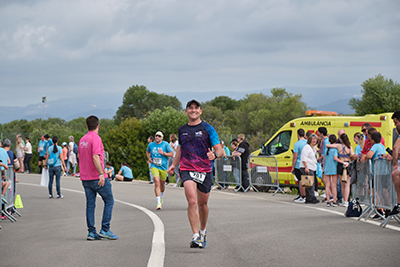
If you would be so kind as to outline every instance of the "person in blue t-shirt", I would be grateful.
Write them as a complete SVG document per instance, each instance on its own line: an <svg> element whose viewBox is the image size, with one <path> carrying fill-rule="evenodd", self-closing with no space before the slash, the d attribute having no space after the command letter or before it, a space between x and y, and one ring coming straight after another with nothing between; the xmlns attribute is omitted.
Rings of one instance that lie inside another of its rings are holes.
<svg viewBox="0 0 400 267"><path fill-rule="evenodd" d="M61 172L66 170L62 149L58 144L58 137L53 135L52 141L53 145L49 147L46 154L46 158L44 162L44 168L49 170L49 182L48 186L49 196L50 199L54 198L52 192L54 176L56 176L56 181L57 199L62 199L65 197L61 193L61 188L60 184Z"/></svg>
<svg viewBox="0 0 400 267"><path fill-rule="evenodd" d="M114 167L110 165L112 165L110 161L108 161L107 163L106 161L105 173L110 180L114 180L115 176Z"/></svg>
<svg viewBox="0 0 400 267"><path fill-rule="evenodd" d="M301 128L296 131L298 132L297 133L298 141L295 143L293 152L292 169L291 171L295 176L298 182L299 190L299 196L293 200L297 203L304 203L306 198L305 189L302 185L301 180L300 162L301 160L301 152L304 147L307 143L307 140L305 136L305 130Z"/></svg>
<svg viewBox="0 0 400 267"><path fill-rule="evenodd" d="M41 134L41 140L39 142L38 146L39 160L38 158L39 173L42 173L42 164L45 159L46 154L47 150L47 143L48 143L43 134L42 136Z"/></svg>
<svg viewBox="0 0 400 267"><path fill-rule="evenodd" d="M164 133L161 131L157 131L155 135L155 141L148 144L147 148L146 153L148 160L151 164L151 171L153 176L155 188L154 190L156 195L157 205L156 209L161 211L163 204L163 197L165 189L165 182L167 178L168 161L168 157L173 157L173 151L170 145L165 141L163 141Z"/></svg>
<svg viewBox="0 0 400 267"><path fill-rule="evenodd" d="M385 148L381 142L381 135L379 132L375 132L371 134L372 144L373 144L370 150L367 154L366 159L371 159L371 164L372 173L374 173L374 159L379 157L379 155L382 155L382 157L387 157L386 151Z"/></svg>
<svg viewBox="0 0 400 267"><path fill-rule="evenodd" d="M122 162L120 171L115 175L115 179L119 181L131 181L133 180L133 176L131 167L126 163L128 162ZM108 165L112 168L110 165L112 164L110 162L106 162L111 164Z"/></svg>

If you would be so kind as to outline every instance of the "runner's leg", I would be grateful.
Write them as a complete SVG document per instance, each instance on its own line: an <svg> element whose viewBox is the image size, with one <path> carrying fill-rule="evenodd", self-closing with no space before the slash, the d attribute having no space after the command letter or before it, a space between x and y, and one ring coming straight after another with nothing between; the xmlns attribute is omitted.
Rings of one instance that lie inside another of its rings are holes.
<svg viewBox="0 0 400 267"><path fill-rule="evenodd" d="M188 204L188 208L187 210L189 222L191 226L193 234L198 233L199 233L199 213L197 205L197 198L196 194L197 190L197 186L196 182L189 180L188 180L184 182L185 194Z"/></svg>
<svg viewBox="0 0 400 267"><path fill-rule="evenodd" d="M208 204L207 206L209 195L211 193L204 193L198 190L197 191L197 195L199 211L200 225L200 230L205 230L208 218L209 211Z"/></svg>

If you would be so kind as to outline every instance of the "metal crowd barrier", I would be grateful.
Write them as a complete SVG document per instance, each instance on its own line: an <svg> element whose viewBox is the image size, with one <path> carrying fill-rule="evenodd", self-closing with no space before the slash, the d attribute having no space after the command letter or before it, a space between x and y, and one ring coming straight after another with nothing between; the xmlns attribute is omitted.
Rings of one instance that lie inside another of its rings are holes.
<svg viewBox="0 0 400 267"><path fill-rule="evenodd" d="M358 220L364 217L370 217L364 215L368 214L370 215L374 210L372 201L373 197L373 191L369 189L372 188L372 179L373 177L370 164L370 160L363 162L357 162L357 181L352 187L353 199L358 199L359 203L365 205L366 207L361 215L360 215Z"/></svg>
<svg viewBox="0 0 400 267"><path fill-rule="evenodd" d="M216 160L215 161L215 183L223 189L226 189L230 185L234 185L236 186L235 190L236 192L241 189L243 189L241 179L242 176L241 173L242 170L241 157L225 156Z"/></svg>
<svg viewBox="0 0 400 267"><path fill-rule="evenodd" d="M385 227L392 218L395 218L400 223L400 218L398 215L385 217L377 212L377 209L380 208L391 211L397 203L397 196L392 179L391 174L393 169L392 162L385 159L381 159L375 158L373 164L373 172L372 169L372 164L371 160L361 163L357 163L359 167L357 174L357 182L352 186L353 198L359 198L360 204L364 204L366 208L357 220L364 218L366 221L374 212L384 219L380 226Z"/></svg>
<svg viewBox="0 0 400 267"><path fill-rule="evenodd" d="M15 174L14 170L12 166L8 166L10 167L6 170L5 169L5 174L9 183L9 187L6 192L5 195L6 201L9 203L2 205L1 213L5 216L12 222L16 222L18 220L12 215L15 211L15 213L20 216L22 215L18 212L17 212L14 205L15 201L16 191L15 189L16 185Z"/></svg>
<svg viewBox="0 0 400 267"><path fill-rule="evenodd" d="M280 187L278 169L277 161L276 157L272 156L250 156L249 158L248 165L251 170L250 173L250 185L256 192L260 192L256 187L270 187L277 188L273 195L280 191L285 195L283 188Z"/></svg>

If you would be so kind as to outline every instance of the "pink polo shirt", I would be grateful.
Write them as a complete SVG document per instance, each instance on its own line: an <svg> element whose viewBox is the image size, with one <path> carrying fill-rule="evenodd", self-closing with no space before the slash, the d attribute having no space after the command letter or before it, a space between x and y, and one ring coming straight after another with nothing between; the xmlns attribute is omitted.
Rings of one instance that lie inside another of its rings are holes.
<svg viewBox="0 0 400 267"><path fill-rule="evenodd" d="M93 155L99 155L101 163L102 168L104 171L104 148L101 139L97 133L93 131L88 131L88 133L80 139L78 149L79 158L80 178L82 180L99 180L99 173L95 167L93 159Z"/></svg>

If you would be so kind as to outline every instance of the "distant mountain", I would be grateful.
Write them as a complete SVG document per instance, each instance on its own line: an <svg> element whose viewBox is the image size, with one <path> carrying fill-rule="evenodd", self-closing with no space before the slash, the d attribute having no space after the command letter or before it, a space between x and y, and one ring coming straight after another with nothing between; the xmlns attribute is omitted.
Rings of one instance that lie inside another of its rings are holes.
<svg viewBox="0 0 400 267"><path fill-rule="evenodd" d="M0 123L4 124L14 120L25 119L29 121L39 118L60 118L69 121L79 117L86 117L90 115L95 115L101 118L105 118L112 119L116 112L118 107L122 105L123 94L106 94L108 95L84 96L77 98L67 98L46 102L45 109L43 103L34 104L23 107L8 107L0 106ZM302 94L302 100L309 106L319 110L325 110L338 112L340 114L353 114L354 112L348 105L350 98L354 96L354 92L360 90L356 87L324 88L311 88L289 87L285 90L294 94ZM205 102L213 99L218 96L227 96L233 99L239 100L245 98L247 94L258 93L262 93L266 95L270 95L270 89L262 89L262 90L242 92L231 91L231 92L222 91L206 92L183 92L169 93L167 95L176 96L183 106L191 99L196 99L201 102ZM331 92L336 92L332 96ZM344 98L340 100L335 100L339 98ZM334 102L326 102L326 100Z"/></svg>
<svg viewBox="0 0 400 267"><path fill-rule="evenodd" d="M340 114L345 115L351 115L355 113L355 112L348 104L350 99L342 99L323 105L319 106L315 108L317 110L334 111L338 113L340 116Z"/></svg>

